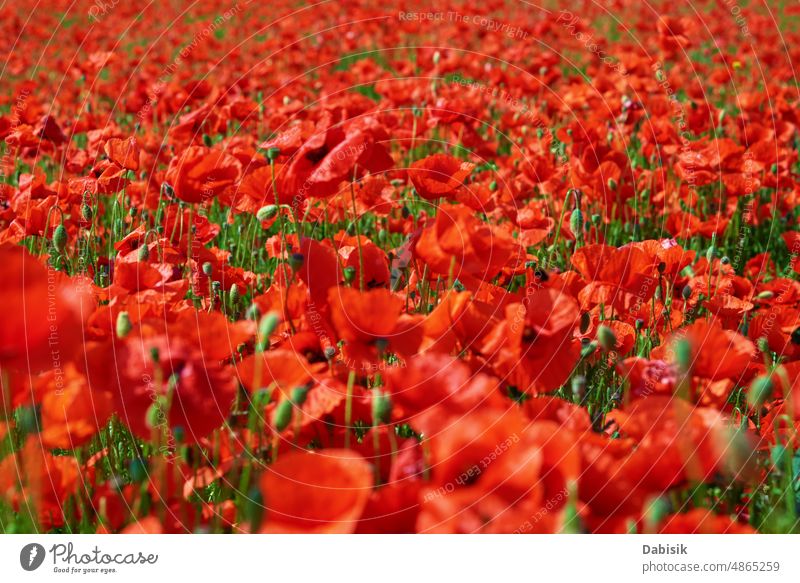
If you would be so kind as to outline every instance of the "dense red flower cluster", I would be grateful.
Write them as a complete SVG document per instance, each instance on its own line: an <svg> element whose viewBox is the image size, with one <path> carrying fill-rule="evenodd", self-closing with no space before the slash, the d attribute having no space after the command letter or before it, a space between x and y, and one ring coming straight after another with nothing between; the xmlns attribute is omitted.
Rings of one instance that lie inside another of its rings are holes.
<svg viewBox="0 0 800 583"><path fill-rule="evenodd" d="M800 410L800 343L798 98L791 59L797 55L796 9L781 10L786 44L773 42L777 29L769 11L747 7L744 29L723 3L707 2L703 15L660 2L612 1L618 21L592 2L578 14L495 0L468 8L481 18L409 18L431 9L414 0L387 7L367 0L297 9L294 3L196 3L191 8L58 2L53 11L7 2L0 10L4 43L0 185L0 525L20 531L353 533L790 532L797 529Z"/></svg>

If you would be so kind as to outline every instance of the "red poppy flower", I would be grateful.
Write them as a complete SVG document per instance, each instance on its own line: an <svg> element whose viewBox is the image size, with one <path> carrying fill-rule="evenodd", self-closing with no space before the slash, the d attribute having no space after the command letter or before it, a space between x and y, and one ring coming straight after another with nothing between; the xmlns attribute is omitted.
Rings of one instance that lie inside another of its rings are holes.
<svg viewBox="0 0 800 583"><path fill-rule="evenodd" d="M369 464L358 454L347 450L327 449L319 452L295 452L283 455L267 469L261 481L261 489L266 509L265 522L260 530L264 533L353 533L373 489L373 471Z"/></svg>
<svg viewBox="0 0 800 583"><path fill-rule="evenodd" d="M474 168L474 164L462 161L444 154L436 154L415 162L408 170L408 174L418 194L428 200L436 200L452 193L461 186Z"/></svg>
<svg viewBox="0 0 800 583"><path fill-rule="evenodd" d="M221 150L212 149L200 146L191 146L183 151L180 157L174 158L167 171L165 179L173 188L176 196L181 200L191 203L209 202L227 189L231 187L239 180L242 170L239 160Z"/></svg>

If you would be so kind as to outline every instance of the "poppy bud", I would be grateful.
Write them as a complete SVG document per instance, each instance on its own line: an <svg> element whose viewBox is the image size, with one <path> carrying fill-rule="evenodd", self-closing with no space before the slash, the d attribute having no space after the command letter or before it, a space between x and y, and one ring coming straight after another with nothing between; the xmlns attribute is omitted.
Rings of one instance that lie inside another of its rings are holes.
<svg viewBox="0 0 800 583"><path fill-rule="evenodd" d="M380 389L375 389L372 401L372 413L373 425L378 425L389 422L392 406L390 395Z"/></svg>
<svg viewBox="0 0 800 583"><path fill-rule="evenodd" d="M489 185L489 189L492 193L493 192L497 190L497 182L493 180L493 182L492 180Z"/></svg>
<svg viewBox="0 0 800 583"><path fill-rule="evenodd" d="M84 202L81 206L81 215L83 219L88 222L92 220L93 216L93 212L91 206Z"/></svg>
<svg viewBox="0 0 800 583"><path fill-rule="evenodd" d="M615 179L611 178L609 178L607 182L607 185L610 190L615 191L617 188L617 183Z"/></svg>
<svg viewBox="0 0 800 583"><path fill-rule="evenodd" d="M755 408L759 408L768 400L772 393L773 388L770 376L760 375L752 382L747 396L748 404Z"/></svg>
<svg viewBox="0 0 800 583"><path fill-rule="evenodd" d="M161 187L162 193L171 199L175 197L174 188L168 183L164 182Z"/></svg>
<svg viewBox="0 0 800 583"><path fill-rule="evenodd" d="M271 311L261 318L258 331L259 335L262 339L268 339L276 328L280 320L277 312Z"/></svg>
<svg viewBox="0 0 800 583"><path fill-rule="evenodd" d="M589 327L591 322L591 317L589 312L584 312L581 314L579 330L581 334L585 334Z"/></svg>
<svg viewBox="0 0 800 583"><path fill-rule="evenodd" d="M684 370L688 370L691 363L691 347L689 342L685 339L678 339L674 345L674 351L676 363Z"/></svg>
<svg viewBox="0 0 800 583"><path fill-rule="evenodd" d="M601 222L601 215L597 214L592 214L591 219L591 221L593 225L598 226Z"/></svg>
<svg viewBox="0 0 800 583"><path fill-rule="evenodd" d="M236 306L238 304L240 297L240 293L237 284L233 284L229 291L229 299L232 306Z"/></svg>
<svg viewBox="0 0 800 583"><path fill-rule="evenodd" d="M334 357L336 353L336 349L332 346L326 346L324 350L324 355L326 359L330 360Z"/></svg>
<svg viewBox="0 0 800 583"><path fill-rule="evenodd" d="M142 245L138 250L137 254L137 258L139 262L146 262L149 258L149 249L147 245Z"/></svg>
<svg viewBox="0 0 800 583"><path fill-rule="evenodd" d="M635 321L635 330L637 331L641 330L644 326L645 323L643 319L639 318L638 317Z"/></svg>
<svg viewBox="0 0 800 583"><path fill-rule="evenodd" d="M181 426L176 426L172 429L172 433L174 440L178 443L183 443L185 440L185 429ZM187 451L192 451L191 449Z"/></svg>
<svg viewBox="0 0 800 583"><path fill-rule="evenodd" d="M267 149L266 154L268 160L273 161L278 158L281 152L280 148L276 147L271 147Z"/></svg>
<svg viewBox="0 0 800 583"><path fill-rule="evenodd" d="M297 387L292 389L291 396L291 402L295 405L299 407L303 405L306 400L308 392L308 387Z"/></svg>
<svg viewBox="0 0 800 583"><path fill-rule="evenodd" d="M344 268L343 273L345 282L349 284L354 280L355 274L355 267L349 266Z"/></svg>
<svg viewBox="0 0 800 583"><path fill-rule="evenodd" d="M275 428L278 432L282 432L291 422L293 414L293 404L288 400L283 400L276 406L274 417L274 424Z"/></svg>
<svg viewBox="0 0 800 583"><path fill-rule="evenodd" d="M756 297L760 300L768 300L773 298L775 294L771 291L767 290L759 293Z"/></svg>
<svg viewBox="0 0 800 583"><path fill-rule="evenodd" d="M202 265L202 269L203 273L207 276L211 276L213 273L213 265L209 262L204 262Z"/></svg>
<svg viewBox="0 0 800 583"><path fill-rule="evenodd" d="M294 272L298 271L304 264L304 255L301 253L292 253L289 258L289 264L291 268Z"/></svg>
<svg viewBox="0 0 800 583"><path fill-rule="evenodd" d="M720 260L723 265L728 265L730 264L730 260L729 257L725 256L723 256Z"/></svg>
<svg viewBox="0 0 800 583"><path fill-rule="evenodd" d="M52 236L52 241L54 249L61 253L66 248L67 240L67 233L66 229L63 224L59 224L55 229Z"/></svg>
<svg viewBox="0 0 800 583"><path fill-rule="evenodd" d="M121 311L118 315L116 321L116 333L119 338L124 339L130 332L132 328L132 324L129 315L127 311Z"/></svg>
<svg viewBox="0 0 800 583"><path fill-rule="evenodd" d="M582 212L578 209L572 211L570 218L570 228L574 236L577 238L581 237L583 226L583 216Z"/></svg>
<svg viewBox="0 0 800 583"><path fill-rule="evenodd" d="M692 289L689 285L685 285L683 288L681 293L682 297L685 301L689 300L692 294Z"/></svg>
<svg viewBox="0 0 800 583"><path fill-rule="evenodd" d="M716 247L713 245L707 250L706 255L706 259L710 262L711 262L716 258L717 254Z"/></svg>
<svg viewBox="0 0 800 583"><path fill-rule="evenodd" d="M613 329L604 325L599 325L597 332L597 339L600 346L606 351L612 351L616 344L616 339Z"/></svg>
<svg viewBox="0 0 800 583"><path fill-rule="evenodd" d="M757 347L761 353L766 354L770 352L769 343L767 337L762 336L757 339L756 344Z"/></svg>
<svg viewBox="0 0 800 583"><path fill-rule="evenodd" d="M265 221L273 218L277 215L279 211L279 207L275 204L271 204L262 207L257 211L256 216L259 221Z"/></svg>

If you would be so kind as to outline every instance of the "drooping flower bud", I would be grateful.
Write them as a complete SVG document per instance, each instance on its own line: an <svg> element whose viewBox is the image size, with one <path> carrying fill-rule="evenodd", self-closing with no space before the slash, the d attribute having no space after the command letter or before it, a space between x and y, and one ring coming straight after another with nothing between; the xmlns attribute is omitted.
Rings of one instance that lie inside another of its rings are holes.
<svg viewBox="0 0 800 583"><path fill-rule="evenodd" d="M52 242L54 249L58 251L59 253L63 252L66 247L67 241L67 233L66 229L63 224L59 224L55 229L52 236Z"/></svg>
<svg viewBox="0 0 800 583"><path fill-rule="evenodd" d="M129 315L127 311L122 311L118 313L116 321L116 333L118 337L122 339L126 338L132 329L132 324Z"/></svg>
<svg viewBox="0 0 800 583"><path fill-rule="evenodd" d="M286 399L277 404L275 411L274 420L274 426L278 432L282 432L291 422L293 414L293 405L291 401Z"/></svg>
<svg viewBox="0 0 800 583"><path fill-rule="evenodd" d="M597 337L598 343L605 351L609 351L613 350L616 344L616 337L612 328L605 325L599 325L597 332Z"/></svg>
<svg viewBox="0 0 800 583"><path fill-rule="evenodd" d="M273 218L277 215L279 211L279 207L275 204L271 204L262 207L257 211L256 216L259 221L265 221Z"/></svg>

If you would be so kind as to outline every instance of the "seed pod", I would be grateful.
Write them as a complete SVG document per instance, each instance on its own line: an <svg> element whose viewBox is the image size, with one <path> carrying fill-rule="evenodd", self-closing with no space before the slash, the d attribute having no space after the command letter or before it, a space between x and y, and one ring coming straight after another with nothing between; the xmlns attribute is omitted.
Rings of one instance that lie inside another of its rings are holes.
<svg viewBox="0 0 800 583"><path fill-rule="evenodd" d="M349 266L344 268L343 273L345 282L349 284L352 283L355 277L355 267Z"/></svg>
<svg viewBox="0 0 800 583"><path fill-rule="evenodd" d="M53 246L59 253L63 252L66 247L67 241L67 233L66 229L63 224L59 224L55 229L52 236L52 242Z"/></svg>
<svg viewBox="0 0 800 583"><path fill-rule="evenodd" d="M278 432L282 432L291 422L293 414L293 404L288 400L282 400L277 406L275 410L273 423L274 423L275 428Z"/></svg>
<svg viewBox="0 0 800 583"><path fill-rule="evenodd" d="M139 262L146 262L149 258L149 248L147 245L143 245L138 249L137 256Z"/></svg>
<svg viewBox="0 0 800 583"><path fill-rule="evenodd" d="M202 265L202 269L203 273L207 276L211 276L213 273L213 265L209 262L204 262Z"/></svg>
<svg viewBox="0 0 800 583"><path fill-rule="evenodd" d="M268 159L268 160L273 161L279 157L281 151L280 148L276 147L271 147L267 149L266 155Z"/></svg>
<svg viewBox="0 0 800 583"><path fill-rule="evenodd" d="M256 216L259 221L265 221L273 218L277 215L279 211L279 207L275 204L271 204L262 207L257 211Z"/></svg>
<svg viewBox="0 0 800 583"><path fill-rule="evenodd" d="M682 297L685 301L689 300L692 294L692 289L689 285L685 285L682 290Z"/></svg>
<svg viewBox="0 0 800 583"><path fill-rule="evenodd" d="M84 202L81 206L81 215L83 220L88 222L92 220L93 216L93 211L91 206Z"/></svg>
<svg viewBox="0 0 800 583"><path fill-rule="evenodd" d="M129 315L127 311L121 311L118 315L116 321L116 333L118 338L125 339L132 329L132 324Z"/></svg>

